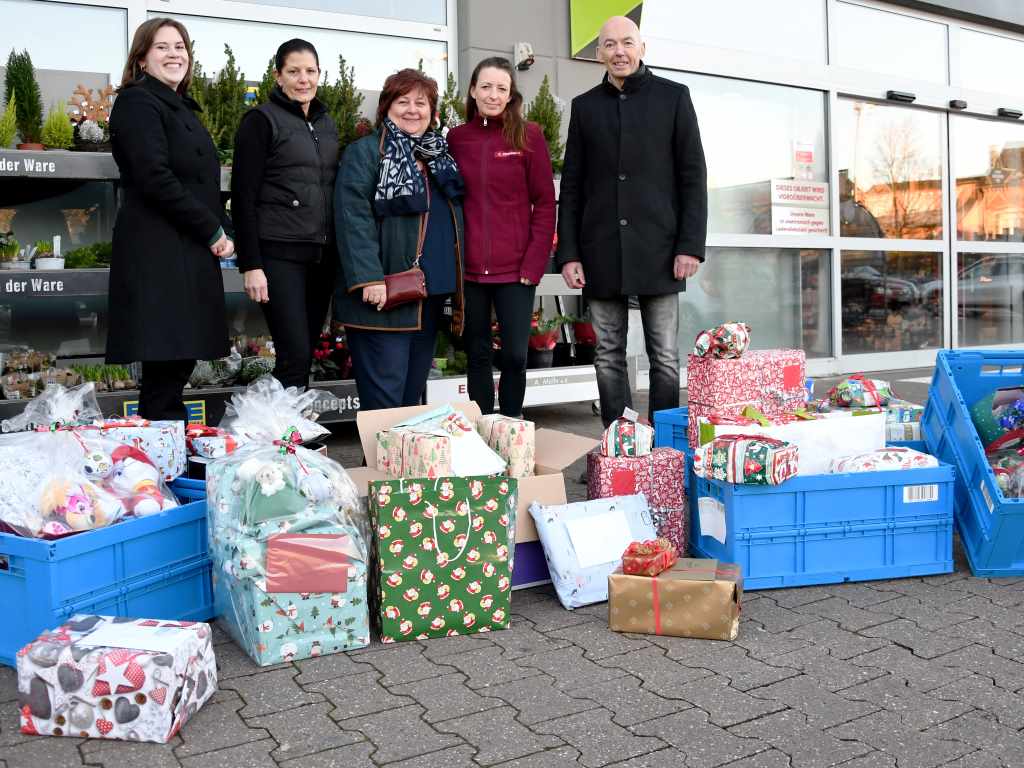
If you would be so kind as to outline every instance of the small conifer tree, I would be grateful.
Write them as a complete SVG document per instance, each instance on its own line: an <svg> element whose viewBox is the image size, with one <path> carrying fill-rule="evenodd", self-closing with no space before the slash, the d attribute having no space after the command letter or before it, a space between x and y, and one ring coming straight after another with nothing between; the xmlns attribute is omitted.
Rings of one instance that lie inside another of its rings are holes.
<svg viewBox="0 0 1024 768"><path fill-rule="evenodd" d="M7 63L5 79L5 94L8 101L16 92L16 122L22 143L40 143L43 119L43 108L40 90L29 53L25 51L19 54L12 50Z"/></svg>
<svg viewBox="0 0 1024 768"><path fill-rule="evenodd" d="M551 92L549 79L546 74L536 97L530 104L526 116L529 121L536 122L542 129L550 153L553 171L556 175L561 172L563 160L564 146L561 140L562 107Z"/></svg>

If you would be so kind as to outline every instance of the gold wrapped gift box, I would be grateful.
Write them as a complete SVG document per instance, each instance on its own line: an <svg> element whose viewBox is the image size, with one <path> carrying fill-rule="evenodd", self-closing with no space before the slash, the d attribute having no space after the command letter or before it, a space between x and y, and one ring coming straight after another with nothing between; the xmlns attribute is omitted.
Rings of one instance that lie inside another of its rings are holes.
<svg viewBox="0 0 1024 768"><path fill-rule="evenodd" d="M738 565L720 563L712 559L680 559L673 567L654 577L626 575L619 569L609 576L609 626L612 631L720 640L734 640L738 634L742 586L742 577Z"/></svg>

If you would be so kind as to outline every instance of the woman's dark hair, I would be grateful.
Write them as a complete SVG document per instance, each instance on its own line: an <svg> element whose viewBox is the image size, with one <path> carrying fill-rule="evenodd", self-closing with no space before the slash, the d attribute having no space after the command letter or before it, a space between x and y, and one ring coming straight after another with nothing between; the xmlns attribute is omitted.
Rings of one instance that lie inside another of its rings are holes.
<svg viewBox="0 0 1024 768"><path fill-rule="evenodd" d="M275 57L275 68L277 72L281 72L289 55L294 53L309 52L313 54L316 61L317 67L319 70L319 58L316 50L312 43L302 39L295 38L282 43L277 50Z"/></svg>
<svg viewBox="0 0 1024 768"><path fill-rule="evenodd" d="M181 36L188 52L188 63L184 77L177 87L177 92L182 95L187 92L193 76L193 67L192 44L186 27L179 21L169 18L153 18L144 22L136 29L122 76L119 90L130 87L140 82L143 71L142 64L153 45L158 31L165 27L171 27L177 30Z"/></svg>
<svg viewBox="0 0 1024 768"><path fill-rule="evenodd" d="M507 143L517 150L523 150L526 146L526 122L522 114L523 98L517 87L514 68L509 60L503 57L490 57L479 62L473 71L470 82L469 88L473 89L476 85L480 72L486 68L498 69L508 74L510 79L510 99L505 109L503 120L502 133ZM475 100L467 91L466 112L468 122L473 121L479 112Z"/></svg>
<svg viewBox="0 0 1024 768"><path fill-rule="evenodd" d="M393 102L402 96L415 90L421 90L428 100L432 117L437 114L438 96L438 86L436 81L417 69L406 68L391 75L386 79L380 95L376 117L376 126L381 126Z"/></svg>

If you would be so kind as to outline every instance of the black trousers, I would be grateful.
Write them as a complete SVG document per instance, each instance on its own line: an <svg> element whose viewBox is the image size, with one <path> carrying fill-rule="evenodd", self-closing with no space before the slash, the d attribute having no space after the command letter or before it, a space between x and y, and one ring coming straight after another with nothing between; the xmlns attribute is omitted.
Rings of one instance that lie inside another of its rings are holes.
<svg viewBox="0 0 1024 768"><path fill-rule="evenodd" d="M498 390L500 414L516 417L521 414L525 394L527 353L536 286L527 286L520 283L479 283L466 281L464 285L465 303L465 326L464 333L468 362L467 380L470 399L476 401L483 414L493 413L495 405L492 366L491 312L493 306L500 328L501 351L499 368L501 372Z"/></svg>
<svg viewBox="0 0 1024 768"><path fill-rule="evenodd" d="M142 380L140 386L138 413L142 418L153 420L187 421L187 412L183 400L183 390L195 366L196 360L175 360L171 361L142 361Z"/></svg>
<svg viewBox="0 0 1024 768"><path fill-rule="evenodd" d="M335 261L333 248L323 249L323 257L315 263L274 258L263 241L264 259L263 269L267 279L269 302L261 305L274 345L276 356L274 375L285 387L293 386L304 389L308 384L314 346L322 331L334 286Z"/></svg>
<svg viewBox="0 0 1024 768"><path fill-rule="evenodd" d="M359 407L361 411L419 405L422 401L434 354L438 329L442 319L446 296L431 296L424 300L421 331L377 331L346 328L346 336L353 361L353 372L360 400Z"/></svg>

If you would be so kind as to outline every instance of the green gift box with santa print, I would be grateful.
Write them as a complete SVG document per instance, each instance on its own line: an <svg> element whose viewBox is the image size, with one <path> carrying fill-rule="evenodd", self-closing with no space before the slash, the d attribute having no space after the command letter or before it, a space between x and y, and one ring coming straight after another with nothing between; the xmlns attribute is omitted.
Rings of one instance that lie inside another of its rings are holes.
<svg viewBox="0 0 1024 768"><path fill-rule="evenodd" d="M381 639L384 643L476 633L509 628L509 620L518 486L515 478L496 476L374 481L369 485L369 505L375 529L376 550L379 562Z"/></svg>

